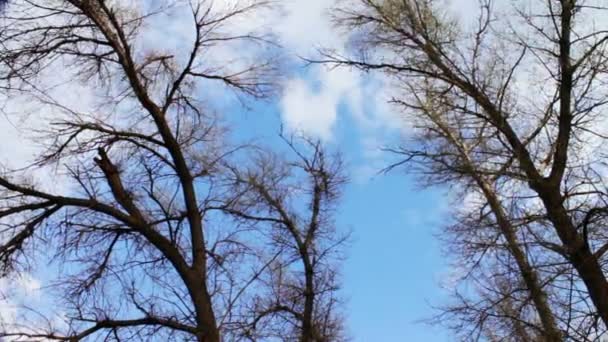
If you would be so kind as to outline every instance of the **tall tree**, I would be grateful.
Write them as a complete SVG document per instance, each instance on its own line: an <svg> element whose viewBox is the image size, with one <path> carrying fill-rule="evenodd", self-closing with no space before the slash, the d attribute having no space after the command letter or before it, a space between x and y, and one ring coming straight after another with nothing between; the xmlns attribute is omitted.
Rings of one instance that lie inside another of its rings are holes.
<svg viewBox="0 0 608 342"><path fill-rule="evenodd" d="M443 118L454 116L459 124L449 127L449 132L465 145L477 168L490 176L506 178L510 187L520 192L517 208L533 208L536 219L551 226L551 234L535 234L542 240L537 242L559 254L577 273L577 284L583 284L585 291L582 300L589 299L594 308L587 319L598 317L603 323L600 333L608 324L608 285L604 268L606 244L603 234L588 224L606 211L602 164L588 154L603 137L600 130L601 114L607 101L604 86L607 34L592 24L605 10L601 5L587 1L565 0L532 3L527 7L517 1L509 2L515 15L496 15L493 1L479 1L480 15L475 29L457 21L440 1L424 0L356 0L344 2L336 11L337 23L353 33L354 48L360 52L354 57L340 56L328 51L323 62L354 67L367 71L382 71L402 93L394 101L409 108L413 96L431 105L441 105L434 110ZM460 165L445 164L445 171L457 177L461 174ZM507 187L497 198L511 198ZM453 151L459 144L443 140ZM435 124L432 129L446 132ZM484 190L484 195L489 204L488 192ZM473 177L479 187L486 187ZM534 291L527 282L528 290Z"/></svg>
<svg viewBox="0 0 608 342"><path fill-rule="evenodd" d="M489 148L484 156L476 156L475 146L491 145L492 136L485 135L483 124L479 126L480 131L475 131L477 125L472 121L463 123L459 112L452 106L445 106L450 102L449 97L435 98L431 96L432 89L428 89L426 98L416 97L415 93L411 102L399 102L411 114L409 118L414 124L418 133L415 138L417 147L412 148L405 145L392 151L403 157L409 164L416 164L415 168L429 183L440 183L446 180L467 190L460 190L482 198L482 207L471 203L461 212L459 222L448 229L449 237L443 238L456 254L460 254L466 261L461 267L467 267L469 275L476 268L480 267L479 258L486 258L486 254L499 255L504 252L513 259L514 269L520 280L515 282L522 282L529 293L522 302L532 301L535 312L541 323L538 329L546 341L561 341L562 337L555 315L549 304L543 281L539 278L539 274L529 257L525 245L520 242L521 236L517 229L515 217L505 206L499 195L510 183L503 184L505 164L489 164L486 158ZM491 298L495 303L488 308L478 311L478 316L485 316L484 311L504 310L503 301L513 302L513 294L505 291L497 291L498 298ZM513 325L517 326L526 320L518 315L513 317ZM471 132L466 138L460 133L464 130ZM486 320L488 317L476 317L473 321ZM475 324L476 330L483 328L483 324ZM535 317L526 324L534 326ZM494 279L488 281L490 287L494 286ZM491 270L498 273L495 265ZM400 161L395 166L401 165L404 161ZM454 307L448 312L455 313ZM499 290L505 286L497 286ZM498 154L502 151L492 151ZM505 314L495 313L501 316Z"/></svg>
<svg viewBox="0 0 608 342"><path fill-rule="evenodd" d="M289 324L278 326L271 337L287 341L317 342L345 340L344 329L340 315L340 301L337 293L339 282L336 263L341 257L344 244L348 236L337 230L333 221L333 214L345 180L343 166L339 156L326 154L320 142L306 139L284 139L295 157L292 161L284 162L275 154L265 152L259 155L252 167L245 171L234 170L233 179L236 194L243 194L226 204L223 208L242 220L269 225L264 230L271 236L270 249L284 251L268 269L264 294L255 301L253 307L256 314L248 324L253 333L260 322L278 319Z"/></svg>
<svg viewBox="0 0 608 342"><path fill-rule="evenodd" d="M194 1L165 5L139 1L131 2L96 0L38 0L13 3L0 18L0 85L9 99L14 97L34 106L31 114L51 114L35 135L44 148L32 166L23 169L5 165L0 176L0 265L4 275L23 272L49 258L58 267L50 293L58 294L66 322L54 325L52 317L42 322L34 315L27 314L11 324L2 326L0 337L9 339L42 340L126 339L220 341L223 334L232 334L234 314L247 304L249 290L270 263L248 243L252 236L238 225L218 225L208 206L226 198L224 175L232 157L242 151L225 140L225 128L209 104L219 84L239 95L261 98L271 94L276 67L268 38L252 32L237 32L245 18L270 5L265 1L230 2ZM179 17L187 28L182 49L152 46L148 38L173 15ZM35 173L42 168L66 184L60 187L36 183ZM53 92L57 83L66 81L80 96L79 101L63 101L72 94ZM257 57L234 55L231 63L225 64L226 51L260 51ZM85 88L94 89L85 98Z"/></svg>

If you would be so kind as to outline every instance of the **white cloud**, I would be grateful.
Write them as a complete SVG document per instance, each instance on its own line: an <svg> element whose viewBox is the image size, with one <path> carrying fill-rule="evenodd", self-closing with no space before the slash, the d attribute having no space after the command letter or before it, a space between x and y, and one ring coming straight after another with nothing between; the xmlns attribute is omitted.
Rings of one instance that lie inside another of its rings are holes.
<svg viewBox="0 0 608 342"><path fill-rule="evenodd" d="M327 47L331 47L340 49L344 45L345 39L336 33L338 32L332 28L332 24L328 13L329 7L333 1L321 0L287 0L282 5L284 13L274 27L281 38L283 44L291 51L297 54L301 54L308 55L320 46Z"/></svg>
<svg viewBox="0 0 608 342"><path fill-rule="evenodd" d="M348 95L354 98L359 95L360 80L357 75L344 69L329 70L319 66L307 68L307 75L294 77L286 82L284 94L281 102L282 118L288 129L316 136L326 140L331 140L333 129L337 119L337 110L343 99ZM315 49L322 46L329 46L340 49L344 46L345 40L333 30L328 13L328 7L332 3L324 0L288 0L282 5L283 15L274 26L282 43L288 51L296 55L309 57L315 54ZM352 106L355 102L349 102L349 110L360 111Z"/></svg>
<svg viewBox="0 0 608 342"><path fill-rule="evenodd" d="M370 76L348 68L328 68L320 66L308 66L304 75L297 75L287 81L281 102L282 118L287 128L316 136L331 141L337 121L341 119L338 114L339 105L343 105L360 129L364 140L368 136L385 136L389 131L394 132L403 129L403 122L387 104L387 84L384 78L378 75ZM287 50L299 56L314 57L318 48L330 48L345 55L348 37L345 33L335 28L330 17L330 7L334 2L323 0L288 0L283 4L284 16L273 26Z"/></svg>
<svg viewBox="0 0 608 342"><path fill-rule="evenodd" d="M286 124L288 129L318 136L326 140L331 137L331 130L336 120L336 99L326 94L315 92L307 82L301 79L293 79L288 82L285 89L286 93L281 102L284 123Z"/></svg>
<svg viewBox="0 0 608 342"><path fill-rule="evenodd" d="M316 136L326 140L331 140L332 131L338 116L338 108L345 98L358 98L360 94L360 79L358 75L345 69L328 70L324 67L317 67L310 70L311 79L297 78L289 80L286 85L285 94L281 101L282 117L288 129ZM362 110L356 101L344 101L351 112L358 112Z"/></svg>
<svg viewBox="0 0 608 342"><path fill-rule="evenodd" d="M25 302L35 302L39 299L41 286L39 281L27 273L16 278L0 278L0 324L4 324L9 325L17 323L18 316L20 312L19 307Z"/></svg>

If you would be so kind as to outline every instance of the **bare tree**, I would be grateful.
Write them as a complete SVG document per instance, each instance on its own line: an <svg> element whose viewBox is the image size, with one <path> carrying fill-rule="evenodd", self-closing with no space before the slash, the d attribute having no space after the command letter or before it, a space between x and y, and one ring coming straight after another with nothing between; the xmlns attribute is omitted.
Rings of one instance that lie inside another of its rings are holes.
<svg viewBox="0 0 608 342"><path fill-rule="evenodd" d="M244 172L234 168L233 179L235 198L222 206L222 210L228 211L238 219L258 223L269 237L269 250L280 251L280 257L273 261L264 277L264 290L251 304L254 317L242 323L247 326L252 338L260 334L258 326L264 322L280 322L272 332L263 332L268 337L305 342L340 341L345 339L343 321L340 315L340 302L337 292L339 288L339 275L337 263L342 258L343 246L348 236L336 229L333 220L333 213L345 179L342 163L339 156L327 155L319 142L304 138L295 140L283 138L296 158L286 161L276 154L264 152L260 153L251 167Z"/></svg>
<svg viewBox="0 0 608 342"><path fill-rule="evenodd" d="M473 132L468 138L461 135L462 130L472 130L477 125L470 121L466 123L461 122L459 114L454 115L453 107L443 107L442 104L449 103L449 98L445 97L440 100L428 96L424 99L412 95L416 100L407 103L399 102L414 112L412 119L419 133L416 138L419 148L411 149L406 146L391 151L404 157L409 164L418 163L416 168L430 183L450 180L454 185L459 184L469 192L477 193L484 199L482 207L466 208L460 222L449 229L449 238L444 238L450 246L454 246L453 251L468 260L471 268L479 267L479 257L498 252L503 248L514 261L516 273L524 283L533 306L542 324L538 329L546 341L561 341L562 337L553 311L549 305L543 285L535 268L531 263L514 224L512 215L508 212L498 194L503 176L500 171L505 165L487 165L484 160L475 160L471 154L476 146L489 144L490 138L483 131ZM495 309L504 310L503 300L497 300L488 310ZM518 326L522 318L516 315L514 326ZM510 293L500 297L509 299ZM498 293L503 294L500 290L502 286L498 286ZM402 165L402 160L393 166ZM482 324L477 324L476 328L482 328ZM534 321L527 324L534 325Z"/></svg>
<svg viewBox="0 0 608 342"><path fill-rule="evenodd" d="M596 2L570 0L537 2L526 7L514 1L512 15L496 15L493 1L481 1L478 25L472 31L453 18L440 2L429 0L348 0L336 10L337 23L353 32L355 47L360 53L355 57L341 56L326 50L324 60L314 61L352 67L367 71L381 71L393 81L397 92L395 102L410 110L419 110L421 103L430 106L439 120L427 120L424 128L442 137L430 152L424 149L417 155L441 167L443 181L461 180L464 176L480 189L506 242L530 293L542 294L533 301L540 315L543 306L542 291L536 290L540 278L527 270L525 257L517 250L520 243L507 237L521 228L512 229L514 218L535 218L532 224L514 226L526 228L544 250L540 255L556 253L577 272L575 284L583 286L582 302L590 301L594 308L587 319L600 318L604 327L596 329L601 333L608 324L608 287L605 274L605 240L597 229L590 230L587 222L605 211L603 166L588 154L592 143L604 139L597 127L607 98L604 90L607 33L590 23L605 10ZM559 333L548 314L541 318L546 339L560 340ZM508 198L514 201L516 210L525 211L525 215L515 217L508 211L503 224L500 201ZM558 294L564 299L572 292L565 289ZM518 195L511 195L508 189L517 189ZM551 227L550 234L538 228ZM442 128L441 121L451 124ZM547 313L556 308L547 307Z"/></svg>
<svg viewBox="0 0 608 342"><path fill-rule="evenodd" d="M156 5L145 1L67 0L31 0L10 3L0 18L0 85L9 98L13 95L37 106L36 113L52 112L51 120L40 127L36 137L45 147L32 166L24 169L4 166L0 179L0 219L1 229L0 262L3 272L23 272L44 262L37 257L46 257L59 267L50 293L59 294L66 322L56 325L52 318L39 319L37 314L26 314L15 323L1 326L0 337L21 340L133 339L218 341L246 296L242 295L267 266L244 241L249 234L239 226L217 227L204 208L226 194L220 180L222 167L239 149L226 142L224 127L207 104L219 84L241 95L263 98L272 91L275 66L268 37L234 30L243 18L271 4L265 1L230 2L196 1ZM146 32L173 13L188 14L192 41L180 42L187 48L175 50L147 47ZM51 91L63 73L74 91L94 86L94 104L83 109L80 103L65 103ZM41 169L51 170L67 182L59 194L32 180L32 172ZM213 55L229 48L264 52L253 61L245 56L238 56L229 62ZM33 311L44 313L43 307Z"/></svg>

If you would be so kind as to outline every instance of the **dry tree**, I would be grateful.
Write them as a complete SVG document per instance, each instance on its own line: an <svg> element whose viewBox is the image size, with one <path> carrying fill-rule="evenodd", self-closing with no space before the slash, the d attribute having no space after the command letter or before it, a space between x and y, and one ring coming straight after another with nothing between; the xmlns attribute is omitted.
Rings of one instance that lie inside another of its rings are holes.
<svg viewBox="0 0 608 342"><path fill-rule="evenodd" d="M245 170L233 169L232 176L234 199L219 206L223 210L230 213L238 220L255 224L258 230L265 232L268 238L266 250L271 251L277 256L262 275L263 283L261 291L251 302L249 311L255 314L241 323L253 338L277 338L281 340L310 342L339 341L346 339L341 312L339 269L339 262L343 257L344 247L349 235L335 226L333 215L343 186L346 180L342 161L338 154L328 154L323 148L321 142L307 138L283 138L292 157L287 159L275 153L260 151L252 164ZM259 330L259 326L270 325L275 328L269 331Z"/></svg>
<svg viewBox="0 0 608 342"><path fill-rule="evenodd" d="M263 98L273 92L277 66L272 38L242 26L246 19L271 5L269 1L186 1L166 2L91 0L32 0L9 3L0 16L0 87L9 106L15 101L37 119L30 132L43 148L30 166L23 168L4 164L0 176L0 265L3 275L42 272L50 280L45 293L53 298L53 308L29 308L14 321L1 324L0 337L4 340L173 340L220 341L233 316L246 301L248 290L268 261L248 242L250 231L207 214L205 206L226 195L222 170L241 149L226 140L226 129L210 103L225 101L229 89L240 98ZM163 27L180 22L180 34L168 42L162 37ZM41 171L52 175L51 185L36 181Z"/></svg>
<svg viewBox="0 0 608 342"><path fill-rule="evenodd" d="M433 183L444 183L476 191L484 202L452 236L464 243L478 256L489 265L497 263L497 250L508 251L509 270L517 272L516 282L500 282L506 290L521 281L538 317L532 315L523 320L548 340L597 340L608 326L608 284L606 280L606 240L601 228L606 211L605 168L601 160L604 136L601 124L606 101L605 82L607 33L599 25L599 18L606 11L601 2L576 0L542 1L535 3L479 1L479 14L474 25L458 21L444 2L429 0L344 0L335 9L336 24L352 33L353 56L340 55L330 50L323 51L324 58L312 61L382 73L393 88L393 102L414 123L417 138L392 151L407 155L402 162L419 171ZM485 288L498 287L493 275L500 274L500 269L486 268L479 279ZM491 301L508 298L511 309L517 304L507 290L493 292ZM483 312L468 318L473 328L481 315L492 314L485 303Z"/></svg>

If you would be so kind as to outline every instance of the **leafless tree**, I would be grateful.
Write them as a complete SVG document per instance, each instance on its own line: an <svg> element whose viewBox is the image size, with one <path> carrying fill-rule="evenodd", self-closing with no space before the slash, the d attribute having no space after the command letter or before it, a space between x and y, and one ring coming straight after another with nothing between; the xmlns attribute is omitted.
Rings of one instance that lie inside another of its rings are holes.
<svg viewBox="0 0 608 342"><path fill-rule="evenodd" d="M270 5L268 1L185 1L159 5L145 1L75 0L30 0L10 3L0 17L0 83L9 103L12 96L36 105L31 114L50 114L50 119L37 126L36 137L44 149L31 166L22 169L5 165L0 176L0 265L4 274L25 272L50 260L55 277L49 292L60 297L55 313L66 322L57 323L43 308L35 308L11 324L1 325L0 338L14 340L174 340L220 341L222 333L231 327L233 316L247 301L252 285L269 264L248 241L251 230L235 224L222 226L222 220L208 213L207 207L227 195L223 171L240 149L228 143L222 121L208 104L217 96L226 96L225 92L212 93L220 85L240 96L264 97L271 94L276 67L269 37L250 32L236 32L243 18ZM180 49L149 47L145 35L176 13L191 26ZM54 87L66 80L74 93L92 87L93 104L62 101L68 94L53 94ZM46 170L66 184L60 187L46 186L35 181L35 171ZM244 55L216 57L228 48L261 52L254 59Z"/></svg>
<svg viewBox="0 0 608 342"><path fill-rule="evenodd" d="M345 180L342 162L338 155L327 155L320 142L305 138L295 139L284 138L291 152L297 158L286 161L275 153L261 152L250 167L244 171L233 169L234 199L222 205L221 209L231 213L239 220L256 222L269 238L268 250L279 251L280 257L275 259L264 276L264 291L251 302L251 311L256 314L244 323L252 339L258 334L258 326L276 322L275 329L257 337L272 337L287 341L340 341L345 339L340 303L337 292L339 285L337 262L342 258L343 246L348 236L335 229L333 214Z"/></svg>
<svg viewBox="0 0 608 342"><path fill-rule="evenodd" d="M604 139L600 127L605 102L606 32L593 23L605 10L599 2L570 0L534 2L527 5L513 0L497 14L493 1L479 1L480 15L474 30L456 20L441 2L429 0L355 0L343 2L335 11L337 23L352 32L356 57L348 57L325 51L325 59L314 61L385 73L395 87L395 103L409 112L426 113L429 106L437 120L426 118L423 127L440 139L424 144L409 146L407 150L441 171L435 181L463 181L474 184L485 200L497 228L513 259L540 316L545 339L560 341L558 325L542 313L542 296L542 277L533 274L541 272L529 258L536 259L540 256L555 255L577 272L573 275L566 266L549 277L556 290L568 274L574 277L571 288L582 288L577 297L594 308L585 313L585 322L595 322L595 331L583 338L597 338L608 324L608 286L605 273L605 240L600 228L605 207L604 167L595 158L593 146ZM568 302L569 288L560 286L559 301ZM541 246L537 254L526 250L529 245ZM535 239L531 244L522 239L522 232ZM512 206L514 210L504 211L505 204ZM556 310L556 306L548 305L547 312ZM526 271L526 263L537 270ZM478 223L469 229L481 228ZM594 229L588 224L594 220Z"/></svg>
<svg viewBox="0 0 608 342"><path fill-rule="evenodd" d="M471 194L477 194L483 199L481 207L471 204L463 210L458 223L449 228L449 237L442 238L452 247L455 255L461 255L469 266L469 273L479 266L479 258L484 258L488 254L500 254L503 249L513 261L515 274L519 275L529 295L522 302L531 301L542 325L537 328L548 341L562 341L562 336L541 281L537 271L529 259L525 246L522 246L512 215L506 208L498 194L501 190L502 175L500 171L505 165L487 165L484 160L475 160L471 153L476 146L488 144L488 138L483 131L475 132L466 138L459 133L463 130L475 127L473 122L463 123L460 119L460 115L448 115L452 107L442 109L441 104L433 103L438 100L428 97L423 100L419 98L413 102L405 104L407 109L416 111L411 119L419 132L416 137L419 147L411 150L407 146L391 150L401 156L411 164L416 164L416 170L431 183L449 180L455 185L461 185ZM511 292L502 291L506 283L503 279L497 288L500 300L496 300L485 310L504 309L503 297L511 301ZM489 287L493 289L495 280L491 279ZM480 330L484 324L477 324L475 330ZM486 316L477 311L478 318ZM442 102L448 102L448 98L442 98ZM522 320L518 315L516 321ZM495 265L492 269L497 273ZM395 166L404 163L400 161ZM449 312L455 312L453 307ZM534 321L527 324L534 325Z"/></svg>

